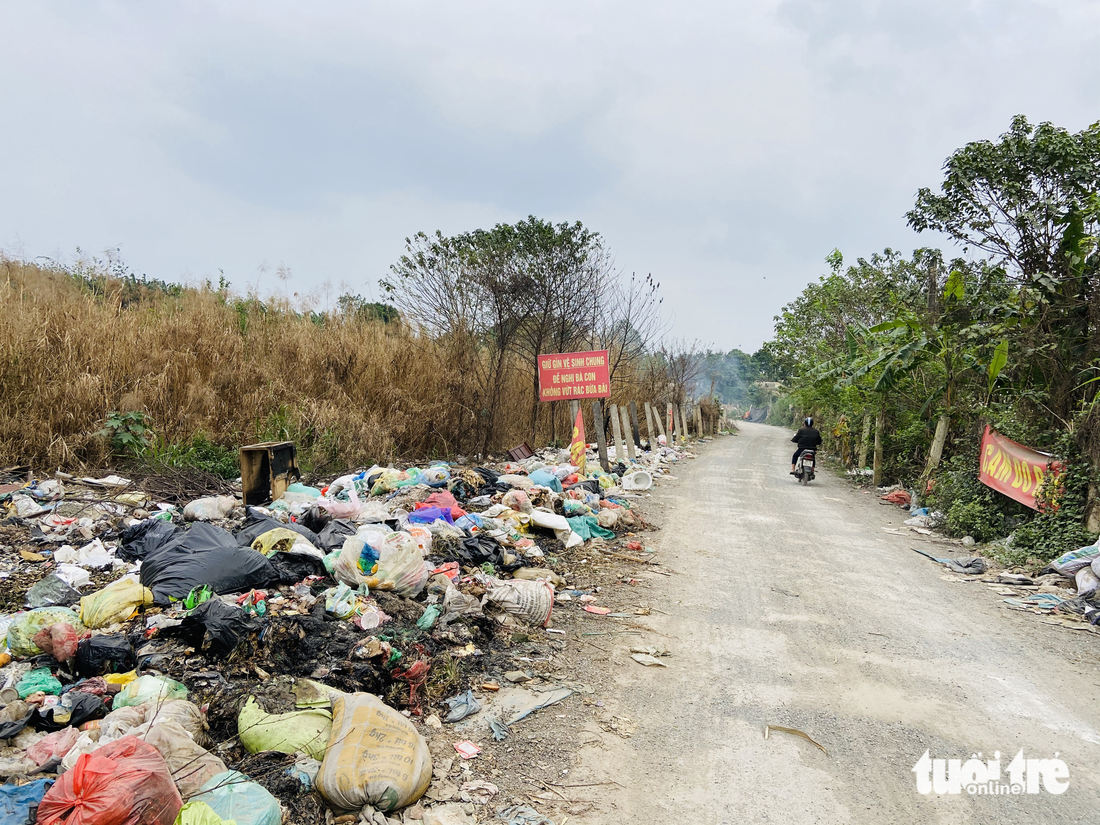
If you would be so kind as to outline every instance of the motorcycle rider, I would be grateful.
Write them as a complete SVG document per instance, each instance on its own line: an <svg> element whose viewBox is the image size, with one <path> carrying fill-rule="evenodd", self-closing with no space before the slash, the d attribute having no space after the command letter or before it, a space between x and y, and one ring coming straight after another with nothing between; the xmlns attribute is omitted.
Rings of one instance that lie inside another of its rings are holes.
<svg viewBox="0 0 1100 825"><path fill-rule="evenodd" d="M795 475L798 458L806 450L816 450L822 443L822 437L819 431L813 426L814 422L812 417L805 417L803 425L790 440L798 446L793 456L790 475Z"/></svg>

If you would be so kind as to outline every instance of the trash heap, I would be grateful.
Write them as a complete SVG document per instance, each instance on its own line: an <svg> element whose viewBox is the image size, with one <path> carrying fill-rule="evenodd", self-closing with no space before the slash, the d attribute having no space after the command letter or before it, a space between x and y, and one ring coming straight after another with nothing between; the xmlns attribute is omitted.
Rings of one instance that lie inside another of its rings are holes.
<svg viewBox="0 0 1100 825"><path fill-rule="evenodd" d="M3 823L152 823L272 825L283 822L472 822L470 810L419 802L433 780L433 762L425 735L481 712L478 694L512 691L507 705L483 716L494 741L508 737L510 725L574 693L568 686L528 691L505 653L516 633L535 634L550 626L555 599L592 598L567 588L570 552L645 530L638 499L688 453L656 444L635 461L584 473L568 463L569 451L546 451L523 461L487 466L372 467L315 487L296 484L266 507L244 507L233 494L160 502L124 477L28 479L25 467L0 478L0 577L5 583L0 612L0 807ZM497 790L490 782L473 782L458 798L488 806ZM481 815L523 822L535 811L514 805ZM452 743L455 757L474 758L481 748L469 740Z"/></svg>

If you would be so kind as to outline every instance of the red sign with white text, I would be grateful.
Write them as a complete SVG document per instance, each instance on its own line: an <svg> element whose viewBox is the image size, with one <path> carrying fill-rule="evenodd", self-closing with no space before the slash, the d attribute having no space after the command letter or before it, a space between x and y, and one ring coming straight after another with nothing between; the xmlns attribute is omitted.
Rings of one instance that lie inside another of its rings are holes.
<svg viewBox="0 0 1100 825"><path fill-rule="evenodd" d="M1028 448L1009 439L987 426L981 443L979 480L987 486L1035 510L1042 509L1034 497L1048 470L1056 473L1061 470L1061 464L1056 462L1051 464L1049 455Z"/></svg>
<svg viewBox="0 0 1100 825"><path fill-rule="evenodd" d="M608 350L586 352L540 355L538 362L541 401L555 401L610 397Z"/></svg>

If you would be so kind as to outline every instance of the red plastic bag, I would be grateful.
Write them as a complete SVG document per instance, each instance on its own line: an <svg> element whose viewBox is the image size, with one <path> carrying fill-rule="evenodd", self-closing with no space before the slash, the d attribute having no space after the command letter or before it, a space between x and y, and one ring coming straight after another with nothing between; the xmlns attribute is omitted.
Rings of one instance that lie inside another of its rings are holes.
<svg viewBox="0 0 1100 825"><path fill-rule="evenodd" d="M37 825L173 825L183 803L163 758L153 746L133 736L125 736L77 759L73 769L63 774L43 798L38 811Z"/></svg>
<svg viewBox="0 0 1100 825"><path fill-rule="evenodd" d="M883 500L902 506L910 504L911 500L910 494L904 491L898 490L885 495L881 496Z"/></svg>

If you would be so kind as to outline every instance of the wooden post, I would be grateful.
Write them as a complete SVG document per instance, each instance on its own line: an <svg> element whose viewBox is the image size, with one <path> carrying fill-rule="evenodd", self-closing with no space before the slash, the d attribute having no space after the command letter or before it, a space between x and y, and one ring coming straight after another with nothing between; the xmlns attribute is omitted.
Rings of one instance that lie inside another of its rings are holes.
<svg viewBox="0 0 1100 825"><path fill-rule="evenodd" d="M885 408L883 403L879 410L876 422L874 445L873 485L877 486L881 486L882 465L883 453L883 438L885 422Z"/></svg>
<svg viewBox="0 0 1100 825"><path fill-rule="evenodd" d="M629 401L629 414L631 425L631 432L635 446L640 450L641 444L637 405L635 401Z"/></svg>
<svg viewBox="0 0 1100 825"><path fill-rule="evenodd" d="M603 414L600 402L598 400L592 402L595 435L597 444L600 465L605 472L609 472L609 467L605 432Z"/></svg>
<svg viewBox="0 0 1100 825"><path fill-rule="evenodd" d="M619 407L625 439L624 440L626 448L626 455L632 463L636 459L635 445L630 433L630 423L628 410L626 406Z"/></svg>
<svg viewBox="0 0 1100 825"><path fill-rule="evenodd" d="M646 416L647 430L651 451L655 446L655 442L657 435L657 428L655 427L654 418L655 418L651 403L647 401L644 405Z"/></svg>
<svg viewBox="0 0 1100 825"><path fill-rule="evenodd" d="M657 427L657 431L659 435L664 435L666 445L669 445L668 436L665 427L665 416L658 414L656 406L653 411L653 415L654 421Z"/></svg>
<svg viewBox="0 0 1100 825"><path fill-rule="evenodd" d="M704 435L703 428L703 424L702 409L700 405L695 405L695 420L697 436L701 437Z"/></svg>
<svg viewBox="0 0 1100 825"><path fill-rule="evenodd" d="M626 453L621 431L619 412L618 406L612 403L609 407L609 415L610 415L616 453L616 461L625 463L626 459Z"/></svg>
<svg viewBox="0 0 1100 825"><path fill-rule="evenodd" d="M667 431L666 440L669 447L673 446L676 441L676 432L678 429L675 413L675 407L670 401L667 405L666 417L667 419Z"/></svg>
<svg viewBox="0 0 1100 825"><path fill-rule="evenodd" d="M573 432L577 415L580 409L580 400L571 400L569 405L570 413L570 418L568 424L567 432L569 433L569 443L572 443Z"/></svg>
<svg viewBox="0 0 1100 825"><path fill-rule="evenodd" d="M686 422L684 411L684 405L681 405L676 408L679 416L681 436L682 442L686 442L689 435L689 431Z"/></svg>
<svg viewBox="0 0 1100 825"><path fill-rule="evenodd" d="M858 462L858 469L864 469L867 465L867 455L870 444L871 426L871 416L868 412L864 417L862 433L860 442Z"/></svg>
<svg viewBox="0 0 1100 825"><path fill-rule="evenodd" d="M931 447L926 469L925 476L931 476L937 467L941 459L946 439L950 417L948 414L944 413L939 418Z"/></svg>

